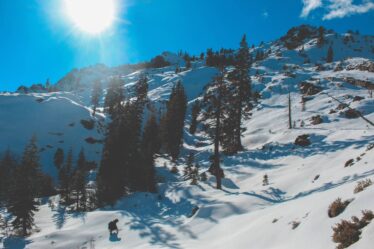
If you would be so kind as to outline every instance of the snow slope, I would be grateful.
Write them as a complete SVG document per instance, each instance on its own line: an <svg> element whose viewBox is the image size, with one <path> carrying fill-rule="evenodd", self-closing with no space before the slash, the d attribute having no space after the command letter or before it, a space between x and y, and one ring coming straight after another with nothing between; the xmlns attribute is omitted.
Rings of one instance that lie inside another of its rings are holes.
<svg viewBox="0 0 374 249"><path fill-rule="evenodd" d="M301 45L310 62L304 63L305 55L300 55L298 49L288 50L278 40L253 49L271 50L267 58L254 64L251 72L254 90L259 92L262 96L252 113L252 118L242 123L247 129L243 138L244 151L234 156L224 156L222 164L225 174L222 191L214 189L216 179L208 174L208 180L193 187L183 177L184 157L190 151L194 151L202 172L208 169L212 143L201 130L194 136L189 135L187 122L184 148L181 159L178 163L179 174L169 173L173 163L161 155L156 162L160 194L135 193L119 201L114 208L109 207L89 213L72 213L58 205L58 197L44 200L35 218L38 230L25 240L3 237L0 248L108 248L159 248L274 249L317 249L334 248L338 245L332 241L332 227L342 219L349 219L353 215L361 217L361 210L374 210L374 185L355 195L353 191L358 181L365 179L374 180L374 151L370 146L374 141L374 127L360 118L347 118L345 113L349 108L340 106L338 100L361 112L369 120L374 121L374 100L366 88L350 84L345 79L349 77L370 82L374 82L374 72L356 68L362 63L373 62L373 37L354 35L354 42L344 43L345 34L329 34L325 36L328 42L321 48L317 47L315 38L307 39ZM71 145L76 152L82 145L89 153L89 158L97 161L101 144L88 144L83 140L89 136L100 139L103 133L98 127L105 122L105 116L100 112L93 118L89 106L89 90L78 92L36 94L1 94L0 107L0 137L5 139L0 144L0 152L8 147L20 151L31 135L36 132L41 147L54 146L41 152L45 169L51 173L51 157L55 147L62 146L67 150ZM203 88L217 72L214 68L205 67L203 61L193 62L193 68L175 75L175 64L165 68L138 70L118 73L126 82L126 92L130 93L132 87L141 73L146 73L150 80L149 99L160 104L168 98L172 86L179 78L185 86L190 103L199 96ZM374 238L374 222L362 230L361 239L348 248L361 249L371 249ZM340 196L343 200L352 199L345 211L334 219L327 216L328 206ZM300 102L302 98L300 87L305 81L321 89L319 93L307 97L304 110ZM120 230L118 237L108 235L107 222L118 217ZM288 91L291 95L293 115L296 127L288 130ZM309 134L312 144L306 148L294 144L295 139L302 134ZM332 42L337 61L327 64L323 62L328 47ZM80 119L95 119L95 129L87 130L80 123ZM312 118L319 115L323 123L313 125ZM269 177L269 185L263 187L262 180L266 173ZM167 57L180 64L180 60L167 53ZM349 167L345 167L345 163L352 158L354 163ZM344 69L335 71L339 63ZM114 76L112 72L102 77ZM294 222L300 224L293 229Z"/></svg>

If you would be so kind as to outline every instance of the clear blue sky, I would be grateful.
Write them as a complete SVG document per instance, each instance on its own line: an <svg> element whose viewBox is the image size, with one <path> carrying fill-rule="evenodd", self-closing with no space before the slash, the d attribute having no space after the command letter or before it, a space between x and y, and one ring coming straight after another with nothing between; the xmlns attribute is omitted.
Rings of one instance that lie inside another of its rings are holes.
<svg viewBox="0 0 374 249"><path fill-rule="evenodd" d="M73 30L68 20L62 15L61 0L0 0L0 90L14 90L21 84L28 85L39 82L44 83L48 77L54 83L72 69L100 63L104 63L110 66L147 60L163 51L177 51L181 49L193 54L198 54L210 47L217 49L222 47L236 48L242 35L246 33L250 44L273 40L284 34L289 28L303 23L315 25L322 25L340 32L350 29L359 31L364 34L374 35L374 19L373 8L370 1L351 1L351 6L345 6L342 16L334 16L334 10L343 7L334 5L334 0L304 0L304 3L317 4L319 8L313 9L301 18L304 5L302 0L159 0L117 0L121 5L121 14L113 29L98 36L91 36ZM356 13L355 6L362 4L368 7L361 13Z"/></svg>

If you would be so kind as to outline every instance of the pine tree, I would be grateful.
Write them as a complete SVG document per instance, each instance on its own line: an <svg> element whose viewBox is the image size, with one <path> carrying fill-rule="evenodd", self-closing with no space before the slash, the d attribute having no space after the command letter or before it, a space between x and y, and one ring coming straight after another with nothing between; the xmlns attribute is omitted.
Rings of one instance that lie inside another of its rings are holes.
<svg viewBox="0 0 374 249"><path fill-rule="evenodd" d="M197 126L197 122L198 123L197 119L201 110L200 103L198 100L196 101L195 101L192 107L191 120L191 124L189 130L190 134L195 134Z"/></svg>
<svg viewBox="0 0 374 249"><path fill-rule="evenodd" d="M269 185L268 179L268 175L266 173L263 177L263 186L265 186Z"/></svg>
<svg viewBox="0 0 374 249"><path fill-rule="evenodd" d="M140 190L152 192L156 192L155 168L154 161L154 155L158 152L160 147L160 143L158 133L159 133L159 129L156 118L153 114L148 120L145 125L141 145L141 154L142 160L141 158L142 174L142 182L141 186L142 186Z"/></svg>
<svg viewBox="0 0 374 249"><path fill-rule="evenodd" d="M331 44L328 49L326 60L327 63L329 63L333 62L333 50Z"/></svg>
<svg viewBox="0 0 374 249"><path fill-rule="evenodd" d="M73 154L72 149L70 149L67 155L66 161L62 168L60 169L59 174L59 181L61 197L65 204L70 205L71 203L71 188L72 182L73 158Z"/></svg>
<svg viewBox="0 0 374 249"><path fill-rule="evenodd" d="M10 150L7 150L4 155L4 156L0 162L0 206L8 201L12 184L13 184L12 180L14 173L16 167L18 166L16 161L13 156Z"/></svg>
<svg viewBox="0 0 374 249"><path fill-rule="evenodd" d="M64 159L64 151L60 148L58 148L55 153L54 156L54 164L57 170L59 171L61 169Z"/></svg>
<svg viewBox="0 0 374 249"><path fill-rule="evenodd" d="M75 202L76 210L79 210L86 211L87 207L87 196L86 185L88 169L87 168L87 163L83 149L82 148L78 156L77 165L74 172L72 182L72 189L74 193L75 197Z"/></svg>
<svg viewBox="0 0 374 249"><path fill-rule="evenodd" d="M32 191L33 196L40 196L42 191L41 185L42 181L43 173L42 175L41 167L39 161L39 150L37 146L36 141L37 141L36 136L33 136L30 141L25 147L21 161L21 166L24 171L26 171L24 173L29 179L29 183L31 184L27 187Z"/></svg>
<svg viewBox="0 0 374 249"><path fill-rule="evenodd" d="M91 97L91 103L93 106L93 116L95 116L97 107L98 107L103 90L102 89L101 82L98 80L97 82L96 80L93 86Z"/></svg>
<svg viewBox="0 0 374 249"><path fill-rule="evenodd" d="M108 86L107 93L106 93L104 106L105 106L107 111L112 117L113 119L115 114L119 113L119 109L122 107L122 103L124 100L123 85L123 81L119 78L112 78L109 83Z"/></svg>
<svg viewBox="0 0 374 249"><path fill-rule="evenodd" d="M7 205L8 210L15 218L12 222L13 227L16 229L21 229L22 236L27 236L29 230L33 227L34 223L34 212L38 210L37 203L34 198L36 197L33 189L28 186L32 186L33 182L32 178L28 174L29 170L25 164L20 165L22 166L16 168L14 176L14 182L12 186L12 189L8 206Z"/></svg>
<svg viewBox="0 0 374 249"><path fill-rule="evenodd" d="M39 161L38 148L36 144L36 138L34 135L25 149L22 158L20 166L16 168L13 179L11 193L9 197L8 209L15 217L12 223L15 229L21 229L23 236L26 236L34 223L34 212L38 210L37 203L34 199L42 194L40 185L42 176Z"/></svg>
<svg viewBox="0 0 374 249"><path fill-rule="evenodd" d="M242 125L242 120L249 118L249 112L252 108L251 99L252 94L251 91L251 79L249 74L249 70L251 65L251 58L245 34L240 44L240 48L236 58L235 69L227 76L231 82L230 91L231 100L230 98L231 109L229 113L230 118L224 123L226 133L225 136L227 136L223 143L226 153L233 154L243 149L241 139L242 133L246 130Z"/></svg>
<svg viewBox="0 0 374 249"><path fill-rule="evenodd" d="M216 77L212 83L207 86L204 96L203 104L204 108L203 116L204 120L209 121L207 125L209 129L209 135L213 138L214 142L214 153L212 159L212 165L209 170L216 178L216 185L217 189L221 189L221 178L224 176L223 171L220 166L220 145L222 129L222 121L225 117L226 113L225 107L228 106L226 101L228 97L228 90L226 85L224 81L223 72L222 75Z"/></svg>
<svg viewBox="0 0 374 249"><path fill-rule="evenodd" d="M191 177L192 170L195 159L194 158L194 153L192 152L190 152L187 158L186 162L186 166L184 170L184 174L186 179L190 179Z"/></svg>
<svg viewBox="0 0 374 249"><path fill-rule="evenodd" d="M320 48L324 45L325 42L324 35L325 30L324 27L320 26L318 30L317 46Z"/></svg>
<svg viewBox="0 0 374 249"><path fill-rule="evenodd" d="M187 98L181 81L178 81L176 85L173 87L171 95L169 100L167 104L167 109L166 114L162 117L161 124L162 142L164 150L172 156L173 160L177 159L180 152L180 148L182 144L183 140L183 132L185 117L187 106Z"/></svg>
<svg viewBox="0 0 374 249"><path fill-rule="evenodd" d="M288 117L289 129L292 129L292 114L291 99L291 95L289 91L288 98Z"/></svg>

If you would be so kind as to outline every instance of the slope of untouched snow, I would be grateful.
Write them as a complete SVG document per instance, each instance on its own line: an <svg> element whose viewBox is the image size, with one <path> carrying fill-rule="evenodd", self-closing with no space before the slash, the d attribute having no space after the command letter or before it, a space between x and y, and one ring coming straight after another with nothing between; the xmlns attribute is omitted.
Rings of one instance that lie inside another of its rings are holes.
<svg viewBox="0 0 374 249"><path fill-rule="evenodd" d="M101 148L100 144L90 144L84 140L91 137L100 140L103 136L101 130L100 123L103 123L103 118L98 115L95 119L95 127L91 130L83 127L80 120L91 120L90 109L82 105L75 95L68 93L52 93L50 94L6 94L0 95L0 128L0 134L1 140L0 147L0 151L3 152L8 149L17 155L21 155L22 151L33 135L37 137L38 146L40 150L41 160L44 170L50 174L55 175L55 170L53 164L53 156L57 148L62 148L66 152L71 149L77 154L82 147L85 151L89 160L98 160L101 152Z"/></svg>
<svg viewBox="0 0 374 249"><path fill-rule="evenodd" d="M319 249L334 248L338 245L332 241L332 226L344 219L354 216L361 217L361 210L374 210L374 185L355 195L353 191L358 181L365 179L374 180L374 150L369 145L374 143L374 127L360 118L346 118L347 107L341 107L336 99L358 110L369 120L374 121L374 100L366 89L352 85L345 81L346 77L373 82L374 73L351 68L373 59L371 51L373 37L352 36L354 41L344 42L344 36L328 34L326 38L327 44L321 48L317 48L315 39L309 40L302 46L312 63L322 63L322 69L311 63L304 63L304 57L296 50L288 51L278 42L264 44L261 50L271 49L271 53L265 60L255 63L251 71L253 88L263 96L252 112L252 118L242 123L247 128L242 139L245 150L236 155L222 157L222 164L225 174L222 191L214 189L216 179L208 174L208 180L192 187L182 176L184 160L178 161L179 174L170 173L171 163L169 159L159 155L156 161L159 186L159 194L135 193L122 199L114 206L87 213L73 213L58 205L58 197L42 200L40 210L36 213L35 220L38 229L28 239L1 238L0 248L58 248L62 249L79 248L133 248L137 249L162 248L273 249ZM76 153L83 145L91 161L100 159L101 144L89 144L84 141L88 137L102 139L105 116L100 112L92 118L89 103L90 90L85 90L77 93L19 94L0 94L0 101L0 131L0 151L10 148L20 154L31 134L36 134L41 148L46 148L41 153L45 170L53 173L52 157L56 147L63 147L66 152L72 145ZM192 69L175 75L175 65L158 69L136 70L118 73L125 81L125 93L131 95L132 88L141 74L146 74L149 79L149 98L160 106L168 98L173 84L180 79L184 84L190 103L202 92L203 88L217 73L217 69L206 67L200 61L193 63ZM201 172L208 169L212 145L206 134L199 132L193 137L186 130L183 157L193 150ZM371 249L374 238L374 221L363 229L360 240L348 248L359 249ZM352 200L343 213L333 219L327 215L329 205L338 198ZM309 97L302 110L300 87L305 82L318 86L322 91ZM327 64L323 62L329 43L332 43L338 60L347 59L342 62L344 69L336 71L337 62ZM118 237L108 235L107 222L116 218L120 220ZM302 134L308 134L312 143L308 148L294 145L295 138ZM292 116L295 126L292 130L288 129L288 95L290 91L292 102ZM94 130L86 130L79 121L83 119L95 119ZM163 54L168 60L181 65L182 61L172 53ZM319 114L323 122L313 126L312 119ZM263 186L262 182L265 173L269 178L269 186ZM350 158L355 163L349 167L343 167ZM294 230L293 223L300 223Z"/></svg>

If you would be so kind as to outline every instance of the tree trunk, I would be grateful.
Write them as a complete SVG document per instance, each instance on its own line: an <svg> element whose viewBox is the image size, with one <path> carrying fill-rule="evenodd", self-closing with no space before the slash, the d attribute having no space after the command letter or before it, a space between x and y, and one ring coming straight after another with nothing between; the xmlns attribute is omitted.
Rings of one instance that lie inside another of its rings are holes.
<svg viewBox="0 0 374 249"><path fill-rule="evenodd" d="M215 137L214 146L214 162L213 160L214 166L214 173L216 177L216 184L217 189L222 189L221 182L221 177L220 158L219 150L220 132L220 111L221 113L220 107L221 109L220 104L217 108L216 119Z"/></svg>
<svg viewBox="0 0 374 249"><path fill-rule="evenodd" d="M291 111L292 111L291 108L291 96L289 91L288 102L288 113L289 125L289 129L292 129L292 118L291 114L292 116Z"/></svg>

